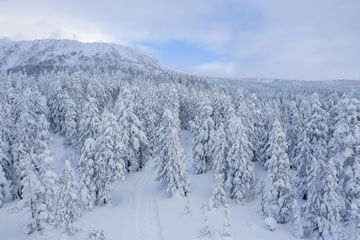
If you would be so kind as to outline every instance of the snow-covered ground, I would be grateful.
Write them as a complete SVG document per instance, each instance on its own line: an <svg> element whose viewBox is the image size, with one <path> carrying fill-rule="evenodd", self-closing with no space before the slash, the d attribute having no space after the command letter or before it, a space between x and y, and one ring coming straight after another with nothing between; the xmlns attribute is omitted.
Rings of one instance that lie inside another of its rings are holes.
<svg viewBox="0 0 360 240"><path fill-rule="evenodd" d="M185 151L188 163L188 172L190 176L192 192L189 198L172 198L154 181L155 173L151 160L142 171L131 175L123 182L118 184L113 190L113 206L101 207L96 207L93 211L84 213L78 222L84 230L78 234L78 239L85 239L91 225L98 229L104 230L106 238L110 240L185 240L198 239L199 233L203 225L203 218L201 210L201 204L208 201L213 191L213 178L211 173L193 176L191 167L192 163L192 157L191 148L192 138L190 132L182 131L181 141ZM296 239L293 234L291 224L280 225L278 231L270 232L266 227L263 217L257 213L258 199L243 206L230 202L230 216L233 239L262 240ZM28 221L28 216L26 212L10 213L9 209L18 203L8 201L0 210L0 240L43 239L48 239L52 240L59 239L60 231L53 232L45 236L35 234L28 236L24 235L22 230ZM55 160L54 165L56 173L60 173L65 159L73 160L74 154L63 146L63 138L57 135L52 135L53 140L51 146ZM212 235L209 239L221 239L223 228L223 222L224 210L222 208L209 211L209 224ZM192 216L186 216L184 208L188 199L190 201ZM264 176L265 170L257 164L256 169L257 176Z"/></svg>

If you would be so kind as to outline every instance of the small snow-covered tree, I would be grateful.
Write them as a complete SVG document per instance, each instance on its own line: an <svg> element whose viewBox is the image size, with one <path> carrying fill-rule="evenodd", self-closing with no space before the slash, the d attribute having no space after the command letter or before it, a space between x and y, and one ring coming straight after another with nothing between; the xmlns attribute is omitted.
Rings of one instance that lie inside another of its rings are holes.
<svg viewBox="0 0 360 240"><path fill-rule="evenodd" d="M227 166L225 156L225 151L227 144L224 129L221 123L216 131L216 132L213 144L213 164L214 164L212 168L215 176L215 186L213 195L210 199L209 204L210 209L219 207L220 205L225 206L226 202L225 182L226 170Z"/></svg>
<svg viewBox="0 0 360 240"><path fill-rule="evenodd" d="M190 202L188 199L185 206L185 215L189 215L187 216L192 215L191 209Z"/></svg>
<svg viewBox="0 0 360 240"><path fill-rule="evenodd" d="M96 229L92 226L89 231L89 232L87 236L87 240L106 240L104 233L104 231L100 231Z"/></svg>
<svg viewBox="0 0 360 240"><path fill-rule="evenodd" d="M193 133L194 137L193 142L193 152L194 166L193 164L194 172L197 174L205 173L207 171L211 168L211 152L210 145L213 139L214 131L214 122L211 116L213 112L209 101L205 99L202 103L198 109L199 113L199 117L194 124L193 129Z"/></svg>
<svg viewBox="0 0 360 240"><path fill-rule="evenodd" d="M180 143L179 132L176 126L174 126L174 118L170 110L165 110L163 114L162 119L160 124L159 133L160 137L158 142L157 155L158 156L156 165L157 173L157 179L163 187L166 187L168 192L169 192L174 196L178 195L183 196L187 196L190 191L189 180L185 170L185 158L184 151Z"/></svg>
<svg viewBox="0 0 360 240"><path fill-rule="evenodd" d="M293 200L292 211L292 222L294 226L294 230L295 236L299 238L303 238L304 234L304 231L301 220L301 215L297 200L295 199Z"/></svg>
<svg viewBox="0 0 360 240"><path fill-rule="evenodd" d="M275 120L273 124L271 133L270 134L270 142L271 158L267 162L267 168L269 169L268 178L271 185L269 189L265 194L265 213L269 216L274 217L278 223L285 223L289 222L291 214L292 205L294 197L291 182L290 163L286 152L287 148L286 139L279 121Z"/></svg>
<svg viewBox="0 0 360 240"><path fill-rule="evenodd" d="M227 240L231 237L231 232L230 215L230 211L227 206L226 206L224 210L224 229L223 236L226 237Z"/></svg>
<svg viewBox="0 0 360 240"><path fill-rule="evenodd" d="M74 172L69 161L66 159L64 168L61 176L59 182L59 190L57 196L57 202L56 217L55 219L57 224L64 227L64 234L71 236L79 231L79 227L75 223L81 214L80 205L80 200L78 196L79 193L78 186L75 179Z"/></svg>
<svg viewBox="0 0 360 240"><path fill-rule="evenodd" d="M204 225L201 231L200 232L200 236L203 237L207 237L211 235L211 232L209 227L208 216L208 210L205 203L203 201L201 209L202 209L202 210L204 222Z"/></svg>
<svg viewBox="0 0 360 240"><path fill-rule="evenodd" d="M111 203L111 198L112 188L113 184L118 182L119 180L123 180L125 176L125 167L123 154L124 146L121 141L120 131L115 116L106 109L105 109L102 115L101 127L100 128L99 136L96 140L95 166L96 176L96 198L98 204L104 204Z"/></svg>
<svg viewBox="0 0 360 240"><path fill-rule="evenodd" d="M253 196L254 185L255 183L255 178L253 164L251 161L252 158L251 143L249 142L240 118L234 117L229 123L228 139L230 147L228 152L226 161L228 168L227 170L226 189L229 193L230 197L236 200L239 204L243 204Z"/></svg>
<svg viewBox="0 0 360 240"><path fill-rule="evenodd" d="M94 138L87 138L82 149L82 152L79 161L78 167L77 169L80 175L80 181L81 183L80 188L80 192L81 198L85 205L88 210L93 209L96 201L96 194L97 190L96 185L96 175L97 175L95 163L95 158L96 146Z"/></svg>

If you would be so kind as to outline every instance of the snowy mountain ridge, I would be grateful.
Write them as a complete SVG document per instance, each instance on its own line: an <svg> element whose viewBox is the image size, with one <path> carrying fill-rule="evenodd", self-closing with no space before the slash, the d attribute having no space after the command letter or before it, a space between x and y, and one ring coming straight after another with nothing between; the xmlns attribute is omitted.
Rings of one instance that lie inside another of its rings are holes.
<svg viewBox="0 0 360 240"><path fill-rule="evenodd" d="M66 66L89 65L100 64L113 66L120 65L129 64L141 66L148 68L160 68L158 61L154 58L142 54L130 48L121 45L108 43L84 43L73 40L56 40L52 39L46 40L20 41L13 41L5 39L0 39L0 70L10 70L25 66L50 66L54 65L59 66Z"/></svg>

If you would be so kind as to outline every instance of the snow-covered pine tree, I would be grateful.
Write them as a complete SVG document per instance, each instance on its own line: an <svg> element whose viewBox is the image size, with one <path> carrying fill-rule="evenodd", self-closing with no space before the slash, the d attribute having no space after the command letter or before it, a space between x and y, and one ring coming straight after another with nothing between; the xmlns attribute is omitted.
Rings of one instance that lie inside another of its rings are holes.
<svg viewBox="0 0 360 240"><path fill-rule="evenodd" d="M100 130L98 138L96 140L95 167L96 175L96 200L98 204L111 204L111 200L112 186L120 180L124 180L125 174L125 168L123 152L124 152L124 146L121 140L120 131L116 117L106 109L105 109L102 115L102 120L100 126Z"/></svg>
<svg viewBox="0 0 360 240"><path fill-rule="evenodd" d="M300 190L304 194L303 198L307 200L307 195L309 191L309 186L314 185L315 177L318 171L319 163L326 162L328 151L327 140L328 142L327 113L322 109L320 101L317 93L314 93L311 99L311 115L308 117L306 125L306 133L309 140L309 154L306 154L306 149L298 155L302 162L297 176L297 182L302 184L297 186L302 188ZM304 142L303 146L307 145L305 136L302 142Z"/></svg>
<svg viewBox="0 0 360 240"><path fill-rule="evenodd" d="M57 196L57 203L56 216L55 220L58 225L64 227L64 234L71 236L77 233L81 229L74 222L80 217L81 213L80 204L80 200L78 196L79 193L78 186L75 179L74 172L69 161L66 159L64 168L61 176L59 182L59 190Z"/></svg>
<svg viewBox="0 0 360 240"><path fill-rule="evenodd" d="M215 91L212 95L213 115L212 117L214 121L216 131L218 128L220 123L225 125L226 123L225 124L226 113L228 108L231 104L231 98L222 91Z"/></svg>
<svg viewBox="0 0 360 240"><path fill-rule="evenodd" d="M327 103L326 108L325 110L327 111L329 116L328 121L329 135L332 136L335 129L335 125L336 125L338 119L338 115L340 104L338 104L338 103L340 99L338 92L333 92L328 98L326 102Z"/></svg>
<svg viewBox="0 0 360 240"><path fill-rule="evenodd" d="M302 225L300 209L299 208L298 203L296 199L293 200L292 211L292 222L294 226L294 230L295 236L299 238L303 238L304 234L304 230Z"/></svg>
<svg viewBox="0 0 360 240"><path fill-rule="evenodd" d="M54 159L50 155L50 151L45 151L45 152L37 156L39 160L38 173L42 188L41 195L40 193L38 201L39 209L38 207L39 221L39 225L41 230L52 230L50 229L54 224L54 217L56 205L56 194L58 179L57 175L53 171L52 166Z"/></svg>
<svg viewBox="0 0 360 240"><path fill-rule="evenodd" d="M101 121L99 111L96 104L96 100L90 97L89 97L87 101L84 104L83 110L82 110L80 118L79 129L79 135L78 146L81 148L83 144L87 138L92 138L96 139L98 135L99 128L100 122Z"/></svg>
<svg viewBox="0 0 360 240"><path fill-rule="evenodd" d="M65 103L65 114L64 118L65 138L65 144L70 145L75 145L78 138L77 133L77 126L76 117L77 119L76 110L76 106L73 100L69 97Z"/></svg>
<svg viewBox="0 0 360 240"><path fill-rule="evenodd" d="M119 124L121 134L121 141L124 146L124 150L125 166L127 171L132 172L138 171L142 169L145 165L148 154L148 142L145 134L143 130L142 123L139 119L134 112L134 108L133 97L129 88L128 84L124 85L116 102L114 108L115 115L117 116L117 120Z"/></svg>
<svg viewBox="0 0 360 240"><path fill-rule="evenodd" d="M20 208L25 209L30 212L30 217L31 215L30 221L24 229L25 234L30 234L36 231L41 231L39 211L39 206L41 203L41 196L43 192L43 187L39 178L37 168L40 166L38 160L37 156L34 154L29 154L25 157L21 158L20 164L21 174L25 177L21 178L22 193L21 195L22 199L20 202Z"/></svg>
<svg viewBox="0 0 360 240"><path fill-rule="evenodd" d="M157 172L157 176L156 180L160 181L161 185L166 188L168 192L170 192L172 196L186 196L190 193L190 189L189 180L185 169L186 167L184 151L180 143L178 127L173 123L176 122L170 110L166 109L163 114L159 129L159 138L157 146L157 161L156 166Z"/></svg>
<svg viewBox="0 0 360 240"><path fill-rule="evenodd" d="M287 123L286 138L288 145L288 151L287 151L290 161L292 168L296 167L297 166L294 161L294 159L297 154L296 150L297 150L296 146L299 141L299 139L301 132L301 128L300 119L296 105L296 102L293 100L291 100L288 107L288 118Z"/></svg>
<svg viewBox="0 0 360 240"><path fill-rule="evenodd" d="M319 158L318 162L318 166L314 183L312 184L308 194L309 196L304 208L304 216L310 223L310 228L311 234L314 239L327 240L340 240L344 239L341 227L340 216L340 206L339 197L336 191L337 183L336 170L332 159L328 159L326 162Z"/></svg>
<svg viewBox="0 0 360 240"><path fill-rule="evenodd" d="M48 98L48 103L47 103L50 113L50 125L54 132L58 133L63 133L62 127L64 127L64 116L65 118L64 109L65 98L69 96L68 95L64 95L65 90L61 88L59 83L58 82L53 85L56 85L54 91L52 91Z"/></svg>
<svg viewBox="0 0 360 240"><path fill-rule="evenodd" d="M216 208L220 206L225 206L226 204L225 180L227 166L225 156L225 151L227 144L224 129L221 123L216 131L214 140L212 154L213 152L213 165L212 169L214 173L215 177L215 183L214 192L209 202L209 209Z"/></svg>
<svg viewBox="0 0 360 240"><path fill-rule="evenodd" d="M158 99L156 99L155 91L153 88L147 89L148 86L141 89L144 93L140 94L141 100L140 104L139 102L138 104L139 112L139 118L142 122L142 126L147 138L148 142L148 150L150 157L153 157L154 152L156 143L156 132L155 132L157 124L157 120L160 118L156 112L156 106L158 103Z"/></svg>
<svg viewBox="0 0 360 240"><path fill-rule="evenodd" d="M5 171L4 173L1 163L0 166L0 208L3 204L4 199L6 195L6 193L5 188L7 184L7 181L5 177Z"/></svg>
<svg viewBox="0 0 360 240"><path fill-rule="evenodd" d="M251 114L252 122L254 131L253 138L249 139L253 147L253 160L258 162L259 158L258 152L259 153L260 151L261 141L264 129L264 121L263 117L261 104L259 100L255 94L251 94L248 104Z"/></svg>
<svg viewBox="0 0 360 240"><path fill-rule="evenodd" d="M345 203L345 211L342 215L345 221L349 222L352 218L351 214L353 209L352 204L356 204L358 209L360 206L360 132L360 102L356 99L344 99L339 101L337 108L338 109L335 127L333 133L333 135L329 143L330 149L330 156L334 162L336 167L339 180L338 190L341 194Z"/></svg>
<svg viewBox="0 0 360 240"><path fill-rule="evenodd" d="M92 138L87 138L82 149L82 150L77 169L80 175L80 181L81 183L80 188L80 192L81 198L87 209L90 210L95 206L97 190L96 185L96 175L97 175L95 163L95 159L96 147L95 140Z"/></svg>
<svg viewBox="0 0 360 240"><path fill-rule="evenodd" d="M214 130L214 122L211 117L212 111L210 100L204 99L200 105L198 109L198 113L199 115L194 124L193 129L193 156L194 162L193 166L195 174L199 174L207 172L211 167L211 152L210 145L213 140Z"/></svg>
<svg viewBox="0 0 360 240"><path fill-rule="evenodd" d="M278 223L286 223L290 221L292 206L294 195L293 190L291 184L291 176L290 163L286 152L287 146L285 135L280 124L278 120L275 120L273 124L271 133L270 134L270 144L271 158L267 162L268 174L268 178L271 185L265 195L265 213L270 217L274 217Z"/></svg>
<svg viewBox="0 0 360 240"><path fill-rule="evenodd" d="M243 204L253 196L253 193L255 181L254 169L253 164L251 161L252 158L251 143L249 142L240 118L235 117L229 121L229 129L227 138L230 145L226 160L227 164L227 168L226 183L225 185L230 197L236 200L239 204Z"/></svg>
<svg viewBox="0 0 360 240"><path fill-rule="evenodd" d="M10 142L9 144L10 136L10 132L13 126L12 126L9 114L6 112L10 110L10 109L8 104L2 103L0 100L0 155L0 164L2 167L3 172L6 179L6 180L10 180L11 178L12 173L13 169L13 164L11 163L10 152Z"/></svg>
<svg viewBox="0 0 360 240"><path fill-rule="evenodd" d="M27 165L21 162L29 160L29 155L33 154L38 155L48 151L48 144L50 137L48 131L48 124L43 113L38 111L38 106L35 107L32 93L30 89L26 89L23 94L21 99L16 107L16 112L14 134L11 147L11 155L13 162L13 169L11 183L11 192L14 198L22 198L22 188L23 190L22 180L25 176L26 172L22 167ZM37 165L34 169L38 169Z"/></svg>
<svg viewBox="0 0 360 240"><path fill-rule="evenodd" d="M246 101L245 100L244 96L241 91L238 91L235 97L233 104L235 109L236 115L240 118L242 122L249 141L251 142L252 139L254 139L254 125L251 112ZM252 144L251 147L253 147Z"/></svg>
<svg viewBox="0 0 360 240"><path fill-rule="evenodd" d="M301 138L302 140L298 143L297 148L299 151L294 161L295 166L297 166L296 170L295 183L296 189L297 189L296 193L300 198L306 199L306 195L312 183L312 178L315 177L316 161L312 156L310 152L310 145L308 136L306 131L303 131Z"/></svg>

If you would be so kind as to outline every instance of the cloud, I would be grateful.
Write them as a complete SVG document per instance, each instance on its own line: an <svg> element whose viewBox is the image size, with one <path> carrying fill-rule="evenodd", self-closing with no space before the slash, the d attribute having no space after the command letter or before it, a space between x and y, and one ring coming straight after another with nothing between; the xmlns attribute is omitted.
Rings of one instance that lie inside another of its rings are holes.
<svg viewBox="0 0 360 240"><path fill-rule="evenodd" d="M216 62L211 62L202 64L194 67L194 70L198 73L202 75L208 76L227 77L234 77L236 72L235 70L237 63L233 62L224 62L214 61Z"/></svg>
<svg viewBox="0 0 360 240"><path fill-rule="evenodd" d="M164 43L174 41L181 41L213 53L219 58L206 60L194 67L191 61L187 64L187 58L182 59L174 52L173 57L179 64L180 70L213 75L223 74L227 76L246 77L259 77L303 79L324 79L345 78L360 79L360 30L358 26L360 19L360 1L356 0L341 1L337 0L303 0L299 1L277 0L150 0L105 0L101 2L94 0L69 0L55 1L35 0L30 3L24 0L1 0L0 7L3 11L0 17L0 36L5 36L11 39L66 38L89 42L95 41L112 42L133 46L151 55L164 51L160 48L155 48L142 43ZM191 57L196 58L197 50L186 53Z"/></svg>
<svg viewBox="0 0 360 240"><path fill-rule="evenodd" d="M87 20L80 19L75 16L71 16L46 6L38 5L35 3L33 7L26 6L26 3L17 5L12 2L5 1L0 3L0 9L6 9L0 16L0 37L6 37L13 40L26 40L50 38L63 39L72 39L84 42L110 42L115 40L111 36L101 31L98 25L94 22Z"/></svg>

